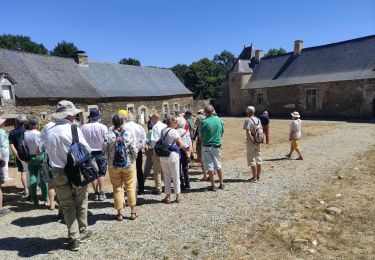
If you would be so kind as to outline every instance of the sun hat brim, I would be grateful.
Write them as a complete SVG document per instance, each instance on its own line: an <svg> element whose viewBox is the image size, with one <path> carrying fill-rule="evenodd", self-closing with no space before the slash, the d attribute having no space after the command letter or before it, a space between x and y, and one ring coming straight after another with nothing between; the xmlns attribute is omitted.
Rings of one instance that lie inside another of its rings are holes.
<svg viewBox="0 0 375 260"><path fill-rule="evenodd" d="M81 110L75 108L70 111L66 111L54 113L52 114L52 118L55 119L59 120L60 119L64 119L68 116L74 116L82 112L81 111Z"/></svg>
<svg viewBox="0 0 375 260"><path fill-rule="evenodd" d="M298 114L291 113L292 118L293 117L300 118L300 115Z"/></svg>

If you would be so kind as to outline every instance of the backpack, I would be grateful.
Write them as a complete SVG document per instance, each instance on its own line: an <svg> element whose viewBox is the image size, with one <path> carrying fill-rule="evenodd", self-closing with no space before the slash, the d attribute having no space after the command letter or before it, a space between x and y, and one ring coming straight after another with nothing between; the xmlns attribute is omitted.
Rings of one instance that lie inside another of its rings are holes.
<svg viewBox="0 0 375 260"><path fill-rule="evenodd" d="M197 136L196 129L195 130L193 125L192 127L190 120L186 120L187 124L189 127L189 131L191 139L191 140L195 140Z"/></svg>
<svg viewBox="0 0 375 260"><path fill-rule="evenodd" d="M258 118L258 123L256 124L254 120L251 118L249 119L253 122L255 130L255 133L252 133L253 139L254 137L255 142L260 143L262 143L264 138L264 135L262 126L260 121Z"/></svg>
<svg viewBox="0 0 375 260"><path fill-rule="evenodd" d="M88 184L97 179L99 170L97 165L95 161L91 156L89 152L83 144L79 142L77 127L77 125L71 125L72 137L72 143L67 156L67 163L64 169L68 179L68 181L76 186L84 186Z"/></svg>
<svg viewBox="0 0 375 260"><path fill-rule="evenodd" d="M114 167L126 168L127 167L131 164L129 160L128 153L129 155L129 148L126 144L123 137L124 132L123 130L120 134L113 130L112 130L115 135L116 135L116 139L114 155L113 164Z"/></svg>
<svg viewBox="0 0 375 260"><path fill-rule="evenodd" d="M171 153L170 147L165 141L165 139L171 129L169 129L164 136L159 139L156 143L154 147L154 150L158 157L169 157ZM173 145L174 141L172 144Z"/></svg>

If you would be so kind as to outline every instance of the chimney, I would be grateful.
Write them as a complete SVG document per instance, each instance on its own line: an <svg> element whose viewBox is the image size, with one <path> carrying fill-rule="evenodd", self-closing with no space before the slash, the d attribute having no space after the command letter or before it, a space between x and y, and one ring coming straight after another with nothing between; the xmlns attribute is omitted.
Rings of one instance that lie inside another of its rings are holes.
<svg viewBox="0 0 375 260"><path fill-rule="evenodd" d="M78 65L88 67L88 57L85 51L77 51L76 53L75 60Z"/></svg>
<svg viewBox="0 0 375 260"><path fill-rule="evenodd" d="M264 56L264 52L261 50L256 50L255 53L255 58L254 56L256 63L259 63L262 57L263 58Z"/></svg>
<svg viewBox="0 0 375 260"><path fill-rule="evenodd" d="M300 55L303 48L303 41L301 40L296 40L294 44L294 52L293 56L298 56Z"/></svg>

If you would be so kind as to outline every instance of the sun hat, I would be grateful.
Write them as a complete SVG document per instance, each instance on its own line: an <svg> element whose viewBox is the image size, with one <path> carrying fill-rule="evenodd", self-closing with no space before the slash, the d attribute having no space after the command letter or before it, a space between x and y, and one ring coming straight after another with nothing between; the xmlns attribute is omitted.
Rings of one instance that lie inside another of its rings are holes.
<svg viewBox="0 0 375 260"><path fill-rule="evenodd" d="M63 100L59 102L58 101L55 111L56 112L52 114L52 118L57 119L63 119L67 117L68 116L74 116L81 112L81 110L77 109L71 101Z"/></svg>
<svg viewBox="0 0 375 260"><path fill-rule="evenodd" d="M7 119L0 118L0 126L3 125L6 120Z"/></svg>
<svg viewBox="0 0 375 260"><path fill-rule="evenodd" d="M300 116L299 112L295 111L292 113L291 112L291 116L296 118L300 118Z"/></svg>
<svg viewBox="0 0 375 260"><path fill-rule="evenodd" d="M253 106L248 106L246 109L246 113L255 113L255 107Z"/></svg>
<svg viewBox="0 0 375 260"><path fill-rule="evenodd" d="M122 110L118 110L118 114L124 117L128 117L128 111L124 109L120 109Z"/></svg>
<svg viewBox="0 0 375 260"><path fill-rule="evenodd" d="M101 117L100 111L96 108L92 108L91 110L90 108L90 112L88 118L90 121L94 121L94 122L98 121Z"/></svg>

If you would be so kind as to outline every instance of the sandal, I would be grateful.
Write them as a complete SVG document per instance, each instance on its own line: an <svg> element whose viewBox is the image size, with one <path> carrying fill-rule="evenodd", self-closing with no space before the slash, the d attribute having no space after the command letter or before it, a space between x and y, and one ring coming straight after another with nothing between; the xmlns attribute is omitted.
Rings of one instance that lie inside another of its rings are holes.
<svg viewBox="0 0 375 260"><path fill-rule="evenodd" d="M207 189L209 191L216 191L216 187L214 186L208 186Z"/></svg>
<svg viewBox="0 0 375 260"><path fill-rule="evenodd" d="M303 157L301 156L296 159L297 160L303 160Z"/></svg>
<svg viewBox="0 0 375 260"><path fill-rule="evenodd" d="M285 157L290 159L291 157L291 155L290 154L286 154Z"/></svg>
<svg viewBox="0 0 375 260"><path fill-rule="evenodd" d="M117 222L118 221L122 221L123 219L123 218L122 214L117 214L116 217Z"/></svg>
<svg viewBox="0 0 375 260"><path fill-rule="evenodd" d="M130 220L134 220L138 217L136 212L132 212L130 218L129 217Z"/></svg>
<svg viewBox="0 0 375 260"><path fill-rule="evenodd" d="M162 198L162 202L166 204L171 204L171 200L168 198L164 198L163 200Z"/></svg>
<svg viewBox="0 0 375 260"><path fill-rule="evenodd" d="M181 198L176 198L175 201L176 203L180 203L181 202Z"/></svg>
<svg viewBox="0 0 375 260"><path fill-rule="evenodd" d="M248 182L256 183L259 181L255 178L253 177L249 179Z"/></svg>

